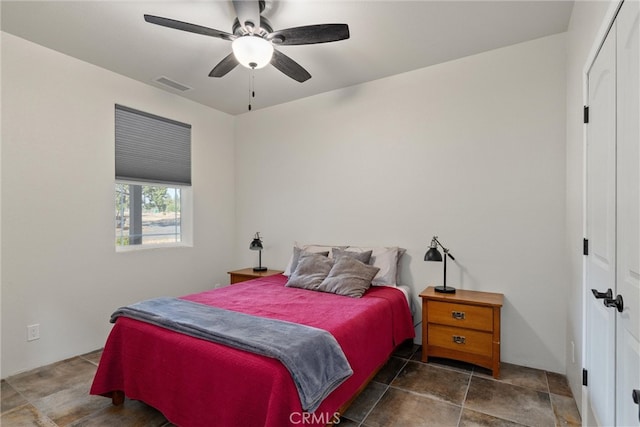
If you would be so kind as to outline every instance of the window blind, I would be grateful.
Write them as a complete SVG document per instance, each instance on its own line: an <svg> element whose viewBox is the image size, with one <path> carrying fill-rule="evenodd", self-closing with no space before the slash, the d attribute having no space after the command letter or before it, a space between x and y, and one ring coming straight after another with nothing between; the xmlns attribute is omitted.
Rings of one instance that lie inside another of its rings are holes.
<svg viewBox="0 0 640 427"><path fill-rule="evenodd" d="M191 125L158 116L116 104L115 109L115 173L116 179L123 180L140 181L167 184L191 185Z"/></svg>

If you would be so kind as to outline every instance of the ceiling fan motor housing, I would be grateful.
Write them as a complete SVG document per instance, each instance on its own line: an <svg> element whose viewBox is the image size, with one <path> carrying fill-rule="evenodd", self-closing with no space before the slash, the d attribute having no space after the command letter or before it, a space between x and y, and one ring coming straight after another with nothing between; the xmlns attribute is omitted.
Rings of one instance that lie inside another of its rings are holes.
<svg viewBox="0 0 640 427"><path fill-rule="evenodd" d="M273 32L271 25L267 18L260 16L260 27L257 29L254 28L253 35L265 38L269 33ZM232 29L232 33L238 37L243 36L249 34L243 26L239 22L238 18L235 18Z"/></svg>

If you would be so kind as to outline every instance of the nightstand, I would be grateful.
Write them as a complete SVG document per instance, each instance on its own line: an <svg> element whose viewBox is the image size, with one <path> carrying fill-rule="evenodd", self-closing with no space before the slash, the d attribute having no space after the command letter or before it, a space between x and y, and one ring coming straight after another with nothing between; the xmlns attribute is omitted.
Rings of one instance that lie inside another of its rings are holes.
<svg viewBox="0 0 640 427"><path fill-rule="evenodd" d="M463 290L457 289L455 294L445 294L435 292L434 287L428 287L419 295L422 299L422 361L427 362L429 357L443 357L463 361L491 369L494 378L498 378L500 371L500 316L504 298L503 294Z"/></svg>
<svg viewBox="0 0 640 427"><path fill-rule="evenodd" d="M246 268L242 269L228 272L230 276L230 284L238 283L253 279L262 277L266 277L284 273L280 270L269 270L257 272L258 271L253 271L253 268Z"/></svg>

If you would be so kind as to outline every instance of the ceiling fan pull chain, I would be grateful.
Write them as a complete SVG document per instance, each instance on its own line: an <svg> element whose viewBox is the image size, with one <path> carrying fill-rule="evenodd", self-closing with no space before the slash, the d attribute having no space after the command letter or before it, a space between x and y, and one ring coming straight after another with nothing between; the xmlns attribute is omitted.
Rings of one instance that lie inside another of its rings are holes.
<svg viewBox="0 0 640 427"><path fill-rule="evenodd" d="M251 70L250 79L250 97L249 101L248 110L251 111L252 109L252 103L254 97L255 99L255 92L254 85L255 87L254 73L254 69Z"/></svg>
<svg viewBox="0 0 640 427"><path fill-rule="evenodd" d="M253 70L251 70L250 78L249 93L249 101L248 110L251 111L252 109L253 88L252 87L253 74Z"/></svg>

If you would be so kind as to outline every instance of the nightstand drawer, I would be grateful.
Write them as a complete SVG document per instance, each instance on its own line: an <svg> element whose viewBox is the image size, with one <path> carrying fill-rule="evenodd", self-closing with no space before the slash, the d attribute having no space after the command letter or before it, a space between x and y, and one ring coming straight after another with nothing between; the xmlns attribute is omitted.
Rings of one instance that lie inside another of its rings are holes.
<svg viewBox="0 0 640 427"><path fill-rule="evenodd" d="M234 275L230 275L230 284L234 284L254 279L256 278L255 276L236 274L232 274Z"/></svg>
<svg viewBox="0 0 640 427"><path fill-rule="evenodd" d="M457 351L490 357L492 356L492 333L438 325L428 324L428 342L429 346L435 346L449 349Z"/></svg>
<svg viewBox="0 0 640 427"><path fill-rule="evenodd" d="M476 329L491 332L493 329L493 309L489 307L453 303L436 301L428 301L428 322L459 327Z"/></svg>
<svg viewBox="0 0 640 427"><path fill-rule="evenodd" d="M284 272L280 270L274 270L254 271L253 268L247 268L228 272L230 276L230 284L234 284L263 277L267 277L280 274Z"/></svg>

